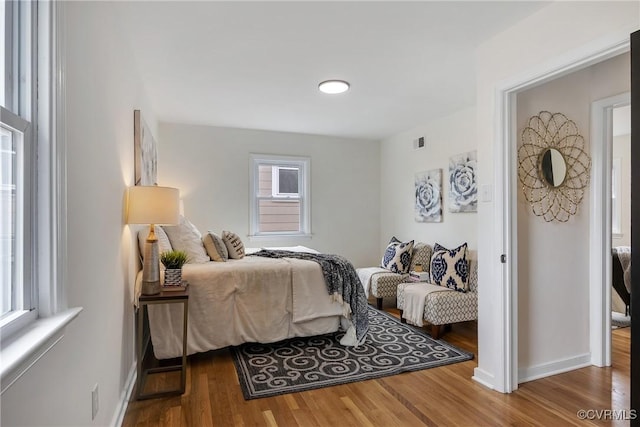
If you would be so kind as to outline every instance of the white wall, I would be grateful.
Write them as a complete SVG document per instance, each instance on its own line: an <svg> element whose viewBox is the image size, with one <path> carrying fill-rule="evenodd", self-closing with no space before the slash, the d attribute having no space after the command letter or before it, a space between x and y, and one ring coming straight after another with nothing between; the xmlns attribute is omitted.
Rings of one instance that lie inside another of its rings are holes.
<svg viewBox="0 0 640 427"><path fill-rule="evenodd" d="M621 162L620 179L621 215L621 237L612 237L612 247L619 246L631 246L631 151L631 138L630 134L613 136L613 150L612 159L620 158Z"/></svg>
<svg viewBox="0 0 640 427"><path fill-rule="evenodd" d="M379 168L380 151L378 142L290 133L161 123L159 127L159 157L158 168L159 180L164 184L179 187L184 202L185 216L193 222L201 232L229 230L238 233L247 247L303 245L312 247L322 252L335 253L346 256L356 267L379 264L378 244L379 238ZM302 156L311 157L311 229L313 236L310 240L292 238L273 240L249 240L249 153Z"/></svg>
<svg viewBox="0 0 640 427"><path fill-rule="evenodd" d="M522 379L528 377L530 372L537 372L541 366L557 361L578 358L589 353L589 293L590 233L589 193L588 188L576 214L566 223L546 222L540 217L535 216L522 191L518 191L518 305L519 367ZM580 134L584 137L584 150L590 153L590 109L593 101L630 91L630 57L627 53L523 92L517 94L517 119L519 136L527 125L530 117L538 115L540 111L561 112L576 123Z"/></svg>
<svg viewBox="0 0 640 427"><path fill-rule="evenodd" d="M68 193L68 281L66 291L69 306L82 306L85 310L68 326L65 337L2 395L1 426L104 426L113 424L134 359L133 312L130 284L135 266L130 229L124 224L123 201L126 187L133 184L133 109L142 108L150 127L156 124L146 102L127 42L119 36L112 2L66 2L66 9L67 155ZM96 382L99 386L99 411L95 421L91 421L91 391Z"/></svg>
<svg viewBox="0 0 640 427"><path fill-rule="evenodd" d="M509 366L510 349L506 345L509 331L505 329L504 306L509 303L502 285L503 281L504 267L499 261L504 249L501 233L502 206L495 200L501 200L499 148L496 144L500 141L499 114L496 110L497 89L514 85L565 65L596 49L603 49L627 38L632 31L640 26L639 4L635 2L616 3L612 2L556 2L525 19L480 46L476 51L477 93L477 122L478 158L480 185L493 185L495 195L492 202L479 202L478 218L479 298L478 366L474 374L475 378L487 385L501 391L508 390L510 385L505 367ZM540 306L538 315L544 315L544 306ZM555 239L554 244L563 244Z"/></svg>
<svg viewBox="0 0 640 427"><path fill-rule="evenodd" d="M620 235L616 236L612 236L612 247L621 246L631 246L631 134L625 134L623 135L614 135L613 142L612 159L620 159L620 185L618 193L620 200ZM611 297L611 301L612 310L621 313L625 313L626 306L621 298L614 289L612 290Z"/></svg>
<svg viewBox="0 0 640 427"><path fill-rule="evenodd" d="M454 248L467 241L470 250L477 250L477 213L449 213L448 193L449 189L448 175L449 157L476 149L478 141L475 135L476 127L476 108L469 108L451 115L417 127L389 138L381 142L380 177L380 231L379 249L381 254L393 235L404 241L415 239L432 245L437 242L449 248ZM443 208L442 223L419 223L414 220L415 192L414 183L415 173L442 168L442 204ZM413 140L424 135L426 143L425 148L414 150Z"/></svg>

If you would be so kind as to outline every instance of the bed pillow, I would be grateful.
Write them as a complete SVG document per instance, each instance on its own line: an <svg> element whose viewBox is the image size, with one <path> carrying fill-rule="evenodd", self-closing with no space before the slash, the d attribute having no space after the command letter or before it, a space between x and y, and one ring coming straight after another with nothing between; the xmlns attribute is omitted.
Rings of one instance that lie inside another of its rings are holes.
<svg viewBox="0 0 640 427"><path fill-rule="evenodd" d="M210 230L203 238L203 243L205 247L207 253L212 260L218 262L226 262L229 256L227 248L222 238Z"/></svg>
<svg viewBox="0 0 640 427"><path fill-rule="evenodd" d="M167 251L171 251L172 247L169 239L167 235L161 226L155 226L155 233L158 243L159 254ZM145 243L149 233L149 227L145 227L138 231L138 240L139 248L140 260L143 261L144 253L144 249Z"/></svg>
<svg viewBox="0 0 640 427"><path fill-rule="evenodd" d="M414 241L404 242L400 242L397 238L393 237L392 238L386 249L381 262L381 267L389 270L394 273L405 274L409 272L414 243Z"/></svg>
<svg viewBox="0 0 640 427"><path fill-rule="evenodd" d="M222 238L225 244L228 251L229 258L234 259L240 259L245 256L245 252L244 245L238 235L232 232L228 231L223 231Z"/></svg>
<svg viewBox="0 0 640 427"><path fill-rule="evenodd" d="M431 259L431 283L442 286L461 292L466 292L468 289L468 277L469 273L468 264L466 257L467 249L467 242L452 250L450 250L436 243L434 247L434 252Z"/></svg>
<svg viewBox="0 0 640 427"><path fill-rule="evenodd" d="M192 263L196 264L210 261L202 241L202 236L196 227L184 217L180 216L179 224L175 226L165 226L163 227L169 239L174 250L181 250L186 252L188 256L188 263Z"/></svg>

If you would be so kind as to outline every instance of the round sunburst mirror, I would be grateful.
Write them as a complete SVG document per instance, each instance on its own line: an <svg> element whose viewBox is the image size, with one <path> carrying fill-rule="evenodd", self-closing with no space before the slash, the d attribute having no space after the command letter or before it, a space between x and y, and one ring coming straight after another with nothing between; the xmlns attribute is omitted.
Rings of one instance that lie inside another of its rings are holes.
<svg viewBox="0 0 640 427"><path fill-rule="evenodd" d="M567 222L571 216L576 214L589 181L591 159L584 149L584 138L579 134L577 125L563 114L543 111L536 116L531 117L522 133L521 144L518 150L519 169L518 174L525 198L531 205L533 213L548 222L552 221Z"/></svg>

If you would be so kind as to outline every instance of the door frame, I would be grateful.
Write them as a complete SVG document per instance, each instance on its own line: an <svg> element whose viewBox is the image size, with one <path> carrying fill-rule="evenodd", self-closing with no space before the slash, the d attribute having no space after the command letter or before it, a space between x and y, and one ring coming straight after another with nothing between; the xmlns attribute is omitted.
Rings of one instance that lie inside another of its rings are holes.
<svg viewBox="0 0 640 427"><path fill-rule="evenodd" d="M612 112L615 107L629 105L631 101L630 91L618 95L595 101L591 106L591 158L592 156L590 211L590 282L589 289L590 341L591 363L597 367L611 366L611 271L612 267L611 256L612 241L611 218L611 182L613 131L613 121Z"/></svg>
<svg viewBox="0 0 640 427"><path fill-rule="evenodd" d="M497 129L495 177L495 186L501 196L497 198L494 208L496 217L501 219L500 238L507 261L504 265L502 277L503 317L505 323L502 338L504 344L502 348L502 392L511 392L517 389L519 384L518 363L518 306L517 253L517 190L517 151L515 141L517 142L517 129L516 98L519 92L601 62L630 50L629 33L623 33L597 40L576 50L568 52L540 66L496 86L495 99L496 103ZM602 309L601 304L598 309L599 314Z"/></svg>

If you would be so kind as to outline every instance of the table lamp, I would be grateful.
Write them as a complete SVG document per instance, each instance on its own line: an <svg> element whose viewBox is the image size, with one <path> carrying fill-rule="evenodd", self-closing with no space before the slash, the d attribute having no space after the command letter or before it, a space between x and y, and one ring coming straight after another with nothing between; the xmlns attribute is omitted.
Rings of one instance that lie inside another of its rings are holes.
<svg viewBox="0 0 640 427"><path fill-rule="evenodd" d="M149 224L149 234L144 245L143 264L143 271L141 293L145 295L154 295L160 293L161 289L160 280L159 258L157 237L155 235L155 225L162 225L177 224L179 220L179 190L175 188L155 186L135 186L129 188L128 194L127 223L132 224Z"/></svg>

